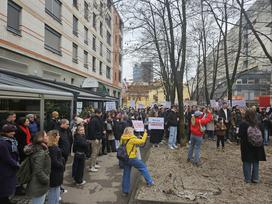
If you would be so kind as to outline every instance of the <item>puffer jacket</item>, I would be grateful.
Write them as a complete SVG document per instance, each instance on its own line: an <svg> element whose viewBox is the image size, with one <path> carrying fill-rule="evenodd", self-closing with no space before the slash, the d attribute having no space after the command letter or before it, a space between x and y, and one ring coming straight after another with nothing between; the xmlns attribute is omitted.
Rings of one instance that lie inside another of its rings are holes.
<svg viewBox="0 0 272 204"><path fill-rule="evenodd" d="M123 144L125 144L128 140L128 143L126 145L127 154L128 154L130 159L136 158L137 156L137 150L136 146L139 145L143 145L146 141L147 137L147 133L145 131L144 134L142 138L138 138L134 135L126 135L124 134L122 135L120 143Z"/></svg>
<svg viewBox="0 0 272 204"><path fill-rule="evenodd" d="M28 183L26 191L28 196L33 197L39 197L47 193L49 186L51 166L51 161L49 153L48 148L45 147L41 145L34 145L30 144L25 147L25 154L30 156L32 175L31 181Z"/></svg>
<svg viewBox="0 0 272 204"><path fill-rule="evenodd" d="M202 137L204 134L205 133L201 132L200 125L201 123L201 126L205 126L206 125L211 121L212 121L213 117L211 113L208 113L206 117L205 118L199 117L197 117L196 116L194 124L192 121L191 126L191 134L198 137Z"/></svg>

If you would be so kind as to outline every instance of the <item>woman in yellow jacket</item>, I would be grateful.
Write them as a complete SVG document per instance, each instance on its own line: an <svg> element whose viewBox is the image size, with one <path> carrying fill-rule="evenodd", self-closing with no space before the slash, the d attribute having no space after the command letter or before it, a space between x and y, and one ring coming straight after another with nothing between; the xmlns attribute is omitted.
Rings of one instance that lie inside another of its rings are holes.
<svg viewBox="0 0 272 204"><path fill-rule="evenodd" d="M130 181L131 167L134 167L140 171L140 172L144 177L146 181L148 186L150 186L154 185L153 179L151 177L146 166L143 161L138 159L136 155L137 155L137 150L136 146L138 145L142 145L146 142L147 136L147 132L145 131L143 136L141 139L136 137L134 134L134 129L130 127L127 127L124 131L124 133L121 138L121 144L126 144L126 147L127 153L129 157L129 161L124 163L123 179L122 186L122 190L124 194L124 196L127 196L130 190Z"/></svg>

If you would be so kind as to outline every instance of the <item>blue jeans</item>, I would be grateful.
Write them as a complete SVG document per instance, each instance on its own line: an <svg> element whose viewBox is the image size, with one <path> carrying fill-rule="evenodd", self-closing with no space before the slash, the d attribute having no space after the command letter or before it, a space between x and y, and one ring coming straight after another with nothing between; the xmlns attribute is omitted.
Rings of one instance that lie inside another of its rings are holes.
<svg viewBox="0 0 272 204"><path fill-rule="evenodd" d="M254 161L256 162L243 162L243 171L244 177L246 182L250 182L253 181L258 182L259 180L259 161Z"/></svg>
<svg viewBox="0 0 272 204"><path fill-rule="evenodd" d="M202 137L198 137L193 135L191 135L190 144L188 155L188 159L192 160L193 158L193 152L194 154L194 158L193 163L198 163L200 160L200 149L203 139Z"/></svg>
<svg viewBox="0 0 272 204"><path fill-rule="evenodd" d="M42 195L44 196L36 197L32 198L32 202L30 203L35 204L44 204L45 202L46 194Z"/></svg>
<svg viewBox="0 0 272 204"><path fill-rule="evenodd" d="M123 178L122 185L122 191L125 193L129 193L130 189L130 182L131 168L134 167L139 170L142 175L145 179L148 185L153 183L153 180L150 175L146 166L143 161L136 158L132 158L134 159L129 159L129 161L125 163L124 164Z"/></svg>
<svg viewBox="0 0 272 204"><path fill-rule="evenodd" d="M269 129L265 128L264 131L264 145L268 145L269 141Z"/></svg>
<svg viewBox="0 0 272 204"><path fill-rule="evenodd" d="M60 186L57 187L49 188L48 197L48 204L59 204L60 190Z"/></svg>
<svg viewBox="0 0 272 204"><path fill-rule="evenodd" d="M177 127L175 126L170 126L169 131L169 137L168 144L169 146L173 146L176 145L177 135Z"/></svg>

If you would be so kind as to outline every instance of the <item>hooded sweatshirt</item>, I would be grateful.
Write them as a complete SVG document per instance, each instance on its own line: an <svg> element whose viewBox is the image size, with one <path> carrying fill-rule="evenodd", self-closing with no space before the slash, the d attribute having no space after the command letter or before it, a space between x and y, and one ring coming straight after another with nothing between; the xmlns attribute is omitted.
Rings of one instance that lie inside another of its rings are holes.
<svg viewBox="0 0 272 204"><path fill-rule="evenodd" d="M137 150L136 145L141 145L145 143L147 138L147 134L145 131L144 134L142 138L141 139L136 137L135 135L127 135L123 134L121 138L121 142L119 143L124 144L128 141L128 143L126 145L127 154L128 154L130 159L133 159L137 157Z"/></svg>
<svg viewBox="0 0 272 204"><path fill-rule="evenodd" d="M199 137L202 137L204 133L202 131L201 133L200 125L201 123L201 126L204 126L208 124L212 119L212 114L210 113L208 113L207 117L203 118L202 116L198 117L195 118L195 122L193 123L192 121L191 126L191 131L192 135Z"/></svg>

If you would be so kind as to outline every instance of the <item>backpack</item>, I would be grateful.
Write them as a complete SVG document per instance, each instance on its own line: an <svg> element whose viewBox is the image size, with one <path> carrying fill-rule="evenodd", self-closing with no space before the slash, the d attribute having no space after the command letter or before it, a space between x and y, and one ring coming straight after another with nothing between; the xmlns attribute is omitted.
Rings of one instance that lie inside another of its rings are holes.
<svg viewBox="0 0 272 204"><path fill-rule="evenodd" d="M249 126L247 130L248 137L248 141L252 146L257 147L261 147L263 144L263 140L262 133L257 127L253 127Z"/></svg>
<svg viewBox="0 0 272 204"><path fill-rule="evenodd" d="M127 152L126 147L130 139L128 139L126 143L119 146L117 150L117 157L120 161L127 162L129 159L129 157L134 147L134 144L129 154L127 154Z"/></svg>
<svg viewBox="0 0 272 204"><path fill-rule="evenodd" d="M23 184L28 184L31 180L32 175L31 164L31 158L29 155L28 158L27 156L23 162L22 162L18 171L16 175L17 177L18 183L22 185Z"/></svg>

